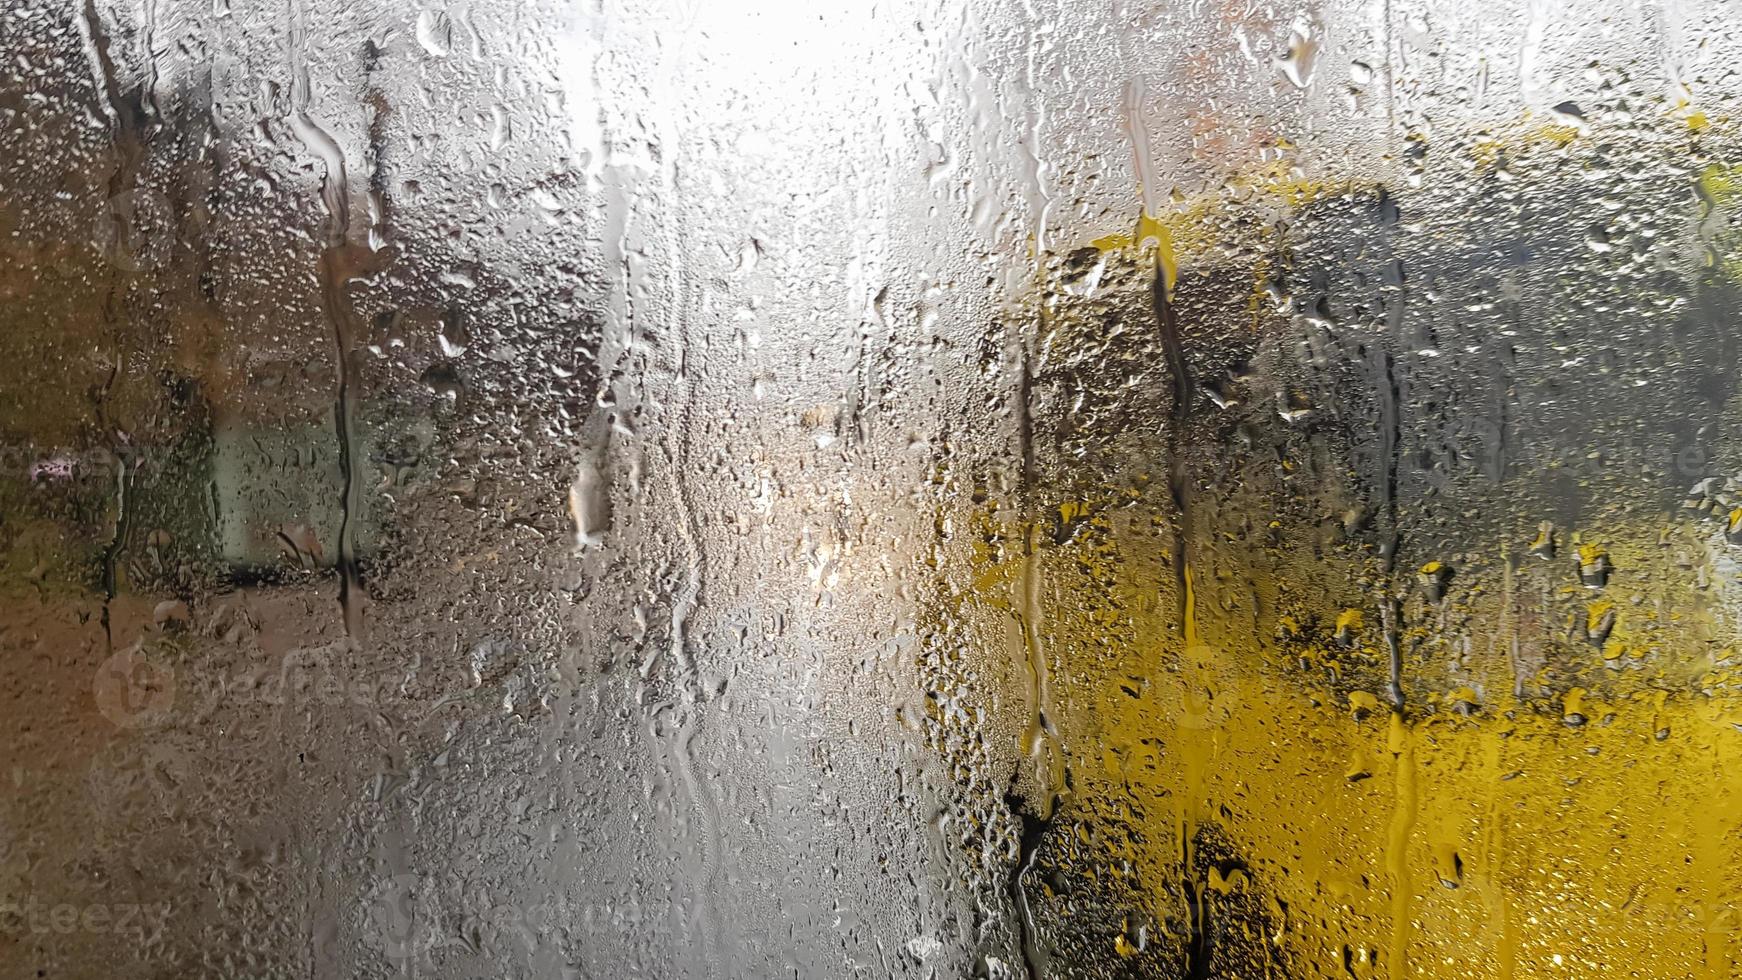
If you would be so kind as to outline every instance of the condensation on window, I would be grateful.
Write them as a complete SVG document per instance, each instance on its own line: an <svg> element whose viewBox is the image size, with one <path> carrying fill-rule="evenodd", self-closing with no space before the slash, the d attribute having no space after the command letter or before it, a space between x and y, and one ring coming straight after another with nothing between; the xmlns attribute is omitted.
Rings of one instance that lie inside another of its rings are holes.
<svg viewBox="0 0 1742 980"><path fill-rule="evenodd" d="M0 974L9 977L780 978L1730 978L1742 970L1742 660L1742 412L1733 411L1742 354L1742 31L1718 0L1366 0L862 0L455 0L0 0Z"/></svg>

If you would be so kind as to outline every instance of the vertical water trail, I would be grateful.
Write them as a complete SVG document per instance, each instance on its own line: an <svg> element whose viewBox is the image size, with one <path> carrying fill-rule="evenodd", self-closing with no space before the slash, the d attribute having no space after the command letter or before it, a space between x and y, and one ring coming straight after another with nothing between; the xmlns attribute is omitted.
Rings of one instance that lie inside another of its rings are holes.
<svg viewBox="0 0 1742 980"><path fill-rule="evenodd" d="M1408 850L1419 808L1413 733L1405 715L1405 697L1402 685L1402 653L1399 620L1401 616L1400 602L1388 594L1381 599L1381 620L1387 659L1390 712L1387 747L1394 760L1393 810L1384 851L1391 894L1391 925L1388 967L1392 980L1400 980L1405 975L1409 925L1409 910L1413 888ZM1397 414L1394 392L1388 385L1382 399L1383 512L1386 516L1387 544L1382 545L1382 567L1390 573L1397 540L1394 492ZM1382 355L1386 378L1389 382L1389 358Z"/></svg>
<svg viewBox="0 0 1742 980"><path fill-rule="evenodd" d="M291 85L290 127L297 138L320 158L323 168L320 196L326 213L323 248L319 260L320 304L334 339L336 376L334 410L341 492L336 562L340 580L339 600L346 634L361 637L363 596L355 540L361 486L355 471L357 446L352 351L356 342L356 316L347 289L348 282L362 270L357 251L350 244L350 192L345 155L338 143L309 113L310 91L306 38L306 13L301 0L291 0L288 56Z"/></svg>
<svg viewBox="0 0 1742 980"><path fill-rule="evenodd" d="M1009 891L1018 913L1019 945L1026 975L1031 980L1045 980L1051 973L1051 955L1040 941L1028 894L1027 879L1034 866L1040 843L1051 822L1050 816L1042 817L1031 812L1012 794L1006 801L1019 820L1018 861L1009 882Z"/></svg>
<svg viewBox="0 0 1742 980"><path fill-rule="evenodd" d="M1408 847L1420 809L1413 733L1407 717L1402 675L1401 606L1395 589L1395 568L1400 542L1398 474L1402 432L1402 400L1393 356L1387 344L1401 342L1406 306L1400 265L1395 288L1397 294L1386 301L1386 337L1374 338L1374 381L1378 396L1378 517L1380 521L1379 564L1386 590L1379 601L1387 661L1387 699L1389 703L1388 749L1394 760L1393 810L1384 850L1391 893L1391 928L1388 967L1393 979L1405 975L1413 887ZM1389 39L1387 55L1387 108L1391 112ZM1390 14L1388 1L1385 14L1389 33ZM1386 198L1381 190L1382 219Z"/></svg>
<svg viewBox="0 0 1742 980"><path fill-rule="evenodd" d="M102 97L98 104L100 112L109 122L112 138L121 125L122 115L122 102L109 49L110 41L103 30L100 17L96 10L94 0L84 0L78 24L82 46L88 62L96 90Z"/></svg>
<svg viewBox="0 0 1742 980"><path fill-rule="evenodd" d="M1185 949L1185 977L1198 980L1210 976L1211 939L1208 897L1197 881L1195 839L1202 819L1200 808L1206 790L1212 747L1204 743L1208 718L1187 718L1184 714L1209 665L1199 663L1215 654L1201 642L1197 617L1195 586L1190 565L1188 536L1193 517L1189 476L1184 453L1184 424L1191 410L1195 386L1187 365L1173 294L1178 275L1178 264L1166 226L1158 220L1158 188L1149 154L1149 135L1143 114L1145 87L1140 76L1129 82L1125 94L1126 134L1131 143L1142 207L1134 243L1140 248L1154 247L1150 294L1159 340L1168 370L1170 405L1165 431L1165 463L1168 489L1174 516L1169 551L1176 598L1176 616L1181 628L1181 680L1185 687L1181 718L1176 726L1175 744L1180 754L1182 785L1176 806L1180 878L1189 926Z"/></svg>
<svg viewBox="0 0 1742 980"><path fill-rule="evenodd" d="M140 44L143 54L141 93L142 110L148 108L150 119L160 121L162 117L162 108L159 102L158 91L159 76L156 59L156 35L158 24L157 0L141 0Z"/></svg>
<svg viewBox="0 0 1742 980"><path fill-rule="evenodd" d="M1022 572L1016 583L1015 598L1029 684L1029 718L1022 743L1023 752L1036 762L1036 775L1041 797L1037 805L1043 819L1049 819L1059 785L1046 758L1054 733L1049 715L1051 682L1043 641L1042 571L1040 566L1038 505L1036 499L1038 476L1032 414L1034 370L1026 343L1019 352L1018 381L1015 403L1021 473L1019 497L1022 516L1023 548ZM1045 316L1043 299L1041 320L1044 333Z"/></svg>
<svg viewBox="0 0 1742 980"><path fill-rule="evenodd" d="M113 654L115 650L112 616L112 607L118 595L118 562L125 550L131 522L130 461L126 455L117 452L114 456L117 470L115 495L117 515L114 536L104 549L102 566L103 600L100 616L108 653Z"/></svg>
<svg viewBox="0 0 1742 980"><path fill-rule="evenodd" d="M1043 262L1048 248L1047 227L1051 201L1046 189L1047 164L1039 143L1046 120L1045 105L1038 85L1042 74L1040 60L1048 49L1045 41L1048 25L1030 0L1024 0L1023 10L1031 31L1025 47L1024 82L1026 101L1024 108L1025 128L1018 142L1022 149L1021 162L1026 175L1028 209L1034 224L1034 253L1038 261Z"/></svg>
<svg viewBox="0 0 1742 980"><path fill-rule="evenodd" d="M1390 344L1402 344L1407 301L1401 266L1390 296L1385 299L1386 335L1373 339L1373 376L1378 395L1378 516L1380 523L1379 563L1384 592L1379 601L1387 658L1388 699L1390 707L1388 749L1394 760L1393 812L1387 834L1385 855L1391 892L1391 929L1388 967L1393 980L1400 980L1405 975L1410 926L1409 911L1414 892L1408 851L1419 810L1419 792L1413 729L1407 717L1403 681L1401 626L1402 611L1395 571L1401 537L1398 499L1399 467L1402 448L1402 392ZM1386 13L1389 30L1389 1Z"/></svg>
<svg viewBox="0 0 1742 980"><path fill-rule="evenodd" d="M688 378L689 336L689 312L681 308L689 297L682 266L681 235L673 234L668 259L678 309L675 313L676 360L671 404L675 406L668 450L668 477L678 513L677 528L687 562L681 587L672 598L669 644L671 665L679 672L688 719L673 751L673 760L697 818L701 867L693 890L697 903L696 915L701 929L705 963L720 964L722 927L712 900L718 877L720 819L713 789L696 778L694 748L706 707L706 691L695 655L688 647L689 621L700 605L705 581L705 555L686 474L692 465L693 387ZM674 173L669 183L674 200L677 194Z"/></svg>
<svg viewBox="0 0 1742 980"><path fill-rule="evenodd" d="M1419 811L1419 802L1413 733L1400 708L1391 712L1388 733L1388 749L1395 761L1393 814L1388 828L1385 857L1391 894L1391 923L1388 971L1392 980L1402 980L1407 971L1407 951L1410 929L1409 915L1413 886L1408 850L1410 840Z"/></svg>
<svg viewBox="0 0 1742 980"><path fill-rule="evenodd" d="M1210 976L1211 930L1209 920L1208 896L1196 880L1195 835L1204 818L1199 809L1206 791L1211 752L1203 743L1208 718L1188 719L1183 717L1176 731L1181 755L1182 787L1177 812L1182 886L1187 908L1188 924L1185 975L1189 980L1206 980ZM1176 538L1180 615L1185 654L1182 674L1185 690L1182 714L1191 700L1193 688L1200 682L1196 665L1203 652L1197 620L1197 606L1192 573L1187 562L1184 535L1184 485L1175 487L1181 522Z"/></svg>
<svg viewBox="0 0 1742 980"><path fill-rule="evenodd" d="M1156 234L1151 294L1164 357L1169 369L1171 405L1166 434L1167 482L1174 515L1170 552L1182 638L1181 679L1185 686L1181 720L1176 729L1176 743L1180 751L1183 783L1177 817L1180 840L1180 871L1190 925L1186 967L1188 978L1209 977L1210 934L1207 899L1196 879L1195 837L1202 821L1200 810L1206 788L1211 749L1204 744L1206 718L1187 718L1184 712L1202 678L1199 660L1212 655L1200 639L1188 539L1192 517L1189 475L1183 447L1185 422L1190 410L1194 387L1186 362L1172 294L1178 266L1166 233L1146 211L1139 228L1152 227Z"/></svg>
<svg viewBox="0 0 1742 980"><path fill-rule="evenodd" d="M659 96L658 126L664 151L660 156L660 182L666 193L668 225L662 229L673 308L669 310L674 346L669 405L673 407L667 434L668 480L678 513L676 527L686 561L682 584L671 600L669 647L672 668L678 672L685 721L679 728L671 755L695 819L699 867L691 886L703 955L689 960L689 968L732 975L731 944L725 939L725 924L714 901L720 869L722 824L713 780L700 780L696 773L696 748L708 713L707 691L695 653L689 648L690 620L702 605L706 581L706 556L688 476L693 467L693 433L697 392L691 380L691 317L698 300L686 266L686 238L680 225L684 212L677 164L683 137L680 115L670 93L677 91L689 40L701 8L699 4L684 4L682 22L659 67L658 76L668 87Z"/></svg>
<svg viewBox="0 0 1742 980"><path fill-rule="evenodd" d="M1385 340L1375 340L1375 383L1379 393L1378 452L1380 471L1377 489L1380 495L1378 516L1382 523L1380 546L1380 570L1390 577L1400 540L1397 501L1398 465L1401 436L1401 420L1400 397L1392 355L1384 346ZM1401 701L1401 694L1394 680L1392 701Z"/></svg>
<svg viewBox="0 0 1742 980"><path fill-rule="evenodd" d="M1510 902L1503 879L1507 841L1506 782L1503 778L1502 740L1497 732L1484 733L1484 764L1485 782L1490 788L1484 820L1484 852L1486 865L1485 902L1489 908L1488 930L1493 938L1496 980L1513 980L1516 972L1517 932L1511 917Z"/></svg>
<svg viewBox="0 0 1742 980"><path fill-rule="evenodd" d="M305 0L289 0L286 58L291 83L288 122L293 135L322 163L320 198L325 215L317 272L320 310L328 322L334 346L335 382L333 404L340 486L336 563L339 580L339 603L348 652L355 654L364 637L363 594L355 538L361 508L353 353L358 341L357 316L347 288L352 279L370 270L372 256L366 247L351 244L350 186L345 152L325 126L312 117ZM409 790L404 776L411 768L390 732L386 734L386 771L377 775L375 804L384 812L379 851L387 880L398 890L413 872L406 807L396 803L392 796ZM314 963L329 963L333 951L321 945L338 934L330 899L318 896L327 876L321 875L314 919L310 925L311 956ZM415 949L398 959L398 974L409 979L417 973ZM317 844L317 866L325 868L328 862L324 847Z"/></svg>
<svg viewBox="0 0 1742 980"><path fill-rule="evenodd" d="M92 0L84 0L79 21L81 39L97 90L103 95L99 106L108 122L116 162L107 185L113 246L118 253L128 248L133 236L124 208L117 206L124 196L135 189L152 130L141 106L120 91L116 68L109 52L111 43ZM113 366L94 399L99 429L114 442L111 454L117 470L115 534L104 550L102 571L104 596L100 617L109 654L115 650L111 609L118 594L120 556L125 552L131 521L130 485L131 451L107 414L109 400L126 364L119 335L125 316L123 306L124 276L119 266L110 278L103 306L103 323L115 343Z"/></svg>
<svg viewBox="0 0 1742 980"><path fill-rule="evenodd" d="M1009 878L1009 890L1018 912L1019 948L1028 977L1035 980L1045 977L1051 960L1039 940L1026 883L1045 835L1054 818L1061 781L1052 770L1058 751L1053 743L1051 723L1048 716L1050 682L1041 630L1041 572L1038 548L1038 516L1035 498L1037 471L1032 419L1033 371L1026 342L1019 353L1019 377L1015 401L1021 467L1019 492L1023 537L1023 563L1015 594L1025 664L1029 683L1029 719L1023 735L1022 751L1033 763L1038 798L1026 806L1012 794L1007 801L1020 824L1017 859ZM1044 335L1045 297L1040 297Z"/></svg>
<svg viewBox="0 0 1742 980"><path fill-rule="evenodd" d="M1038 359L1053 330L1045 274L1048 243L1047 230L1051 201L1047 190L1048 168L1040 143L1046 123L1045 103L1040 88L1047 22L1031 0L1024 0L1023 13L1031 33L1024 45L1023 96L1024 129L1019 139L1027 209L1033 228L1033 252L1038 286L1036 337L1020 341L1016 406L1021 463L1021 506L1024 525L1023 568L1017 602L1020 613L1025 656L1031 683L1031 717L1023 748L1035 760L1040 793L1039 809L1042 820L1050 822L1061 780L1055 771L1057 755L1061 755L1051 717L1051 679L1043 640L1045 611L1041 602L1042 576L1039 548L1040 523L1038 495L1040 478L1034 435L1033 401Z"/></svg>
<svg viewBox="0 0 1742 980"><path fill-rule="evenodd" d="M1158 190L1152 171L1152 162L1149 156L1150 135L1143 115L1143 106L1146 96L1146 85L1141 75L1131 78L1125 87L1124 104L1126 135L1133 149L1133 167L1144 217L1152 217L1157 214Z"/></svg>
<svg viewBox="0 0 1742 980"><path fill-rule="evenodd" d="M1023 82L1023 133L1018 137L1029 217L1033 224L1033 253L1037 283L1036 339L1020 339L1016 405L1020 463L1020 504L1023 539L1022 569L1015 596L1029 688L1029 718L1023 737L1023 753L1033 762L1037 796L1026 809L1012 805L1021 825L1017 862L1011 874L1010 890L1017 905L1021 957L1028 975L1036 980L1049 974L1051 957L1038 935L1026 882L1045 836L1057 815L1058 798L1065 785L1064 754L1051 718L1051 678L1044 638L1043 572L1040 552L1039 473L1034 434L1033 401L1038 347L1049 342L1051 331L1046 281L1050 197L1047 190L1047 167L1040 143L1046 121L1045 103L1040 88L1047 22L1031 0L1024 0L1023 12L1030 31L1025 47Z"/></svg>

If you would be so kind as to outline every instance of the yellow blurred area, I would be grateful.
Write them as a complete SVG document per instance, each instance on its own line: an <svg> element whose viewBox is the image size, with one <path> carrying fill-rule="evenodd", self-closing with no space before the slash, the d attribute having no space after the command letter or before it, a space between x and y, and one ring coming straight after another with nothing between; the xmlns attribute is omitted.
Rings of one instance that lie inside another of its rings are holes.
<svg viewBox="0 0 1742 980"><path fill-rule="evenodd" d="M1107 867L1129 860L1154 918L1167 920L1181 893L1199 895L1208 920L1257 905L1269 911L1256 928L1289 972L1250 976L1525 978L1628 976L1722 978L1736 976L1737 901L1742 895L1737 779L1742 749L1730 651L1712 642L1717 628L1683 551L1663 546L1657 528L1616 528L1549 563L1529 554L1522 539L1490 568L1461 570L1444 599L1408 598L1395 639L1410 652L1401 712L1383 690L1322 683L1327 662L1384 659L1379 609L1325 609L1254 623L1239 594L1200 595L1194 577L1243 563L1246 575L1275 575L1267 557L1190 548L1183 605L1169 601L1166 568L1153 539L1093 501L1058 504L1058 515L1094 526L1043 556L1044 648L1053 655L1049 706L1070 778L1062 819L1124 826L1125 851L1100 856ZM1012 585L1024 574L1012 552L997 545L1022 533L988 511L976 517L978 603L1018 616ZM1577 644L1598 681L1556 690L1544 670L1515 682L1520 666L1565 656L1563 646L1534 658L1517 650L1549 646L1567 630L1588 630L1608 617L1605 642ZM1599 552L1630 574L1598 591L1580 585L1577 567ZM1207 827L1232 848L1238 862L1194 866L1190 853ZM1521 611L1567 609L1567 623ZM1137 955L1127 936L1112 938L1120 957ZM1343 571L1305 563L1286 574ZM1464 651L1455 665L1432 656L1451 648ZM1603 671L1625 656L1633 669Z"/></svg>

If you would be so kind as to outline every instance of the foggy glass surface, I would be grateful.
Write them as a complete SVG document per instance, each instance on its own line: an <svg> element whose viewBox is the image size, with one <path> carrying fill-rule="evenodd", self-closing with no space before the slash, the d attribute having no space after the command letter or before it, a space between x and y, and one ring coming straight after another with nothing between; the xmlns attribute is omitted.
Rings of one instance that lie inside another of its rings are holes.
<svg viewBox="0 0 1742 980"><path fill-rule="evenodd" d="M761 978L1726 978L1742 975L1742 415L1737 396L1742 288L1742 30L1730 2L1063 0L477 0L425 5L372 0L0 0L0 977Z"/></svg>

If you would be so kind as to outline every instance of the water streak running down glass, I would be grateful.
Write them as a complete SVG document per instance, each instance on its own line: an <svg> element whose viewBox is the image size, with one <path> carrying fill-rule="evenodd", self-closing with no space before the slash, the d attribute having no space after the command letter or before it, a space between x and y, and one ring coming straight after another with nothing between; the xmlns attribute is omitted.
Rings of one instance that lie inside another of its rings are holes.
<svg viewBox="0 0 1742 980"><path fill-rule="evenodd" d="M1742 20L1721 0L1284 0L453 0L0 0L0 978L796 978L1352 980L1742 977Z"/></svg>

